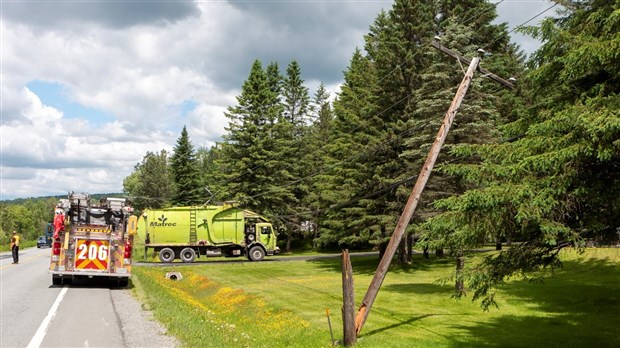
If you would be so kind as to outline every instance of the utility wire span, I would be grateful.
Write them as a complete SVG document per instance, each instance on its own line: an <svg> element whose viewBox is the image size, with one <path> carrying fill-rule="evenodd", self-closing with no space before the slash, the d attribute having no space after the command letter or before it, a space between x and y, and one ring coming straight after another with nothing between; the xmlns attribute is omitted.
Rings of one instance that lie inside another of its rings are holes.
<svg viewBox="0 0 620 348"><path fill-rule="evenodd" d="M362 157L371 153L361 152L347 158L346 158L339 162L323 167L317 171L304 177L297 179L282 185L279 185L278 188L279 189L291 186L295 184L306 180L320 174L324 173L328 169L337 165L348 162L350 159L351 163L359 157ZM375 145L371 150L374 152L379 150L383 146L400 139L408 132L415 130L410 129L400 134L397 138L388 140ZM408 95L402 98L398 101L394 103L387 108L380 112L374 115L373 117L377 117L387 112L404 101L410 98L412 94L408 94ZM276 191L276 189L272 189L247 197L250 198L254 198L262 196ZM363 127L363 123L354 128L348 132L354 134L358 130ZM258 165L253 168L259 167Z"/></svg>
<svg viewBox="0 0 620 348"><path fill-rule="evenodd" d="M413 57L408 52L404 62L398 64L391 70L377 81L378 85L389 77L396 71L400 68L409 63ZM394 103L394 104L372 116L373 117L377 117L382 115L405 100L409 98L413 94L410 94L402 99ZM262 165L257 165L251 169L245 171L245 172L225 181L224 184L229 183L235 180L248 174L255 169L256 169ZM491 10L487 9L485 10L480 10L479 13L475 14L471 16L467 19L462 22L463 25L467 25L472 20ZM359 125L350 131L350 133L353 133L360 129L363 125ZM492 5L495 7L506 0L502 0ZM217 194L222 191L217 191L213 194L215 195ZM329 95L335 93L335 91L331 91ZM257 197L253 196L249 198Z"/></svg>
<svg viewBox="0 0 620 348"><path fill-rule="evenodd" d="M250 173L256 169L264 165L258 164L253 167L245 171L245 172L227 180L220 185L224 185L234 181ZM380 116L387 112L410 97L412 95L410 94L405 97L391 105L385 109L369 117L372 118ZM379 83L386 79L386 78L404 64L404 63L398 65L382 78L377 82ZM358 126L349 131L349 133L354 133L363 127L363 124L359 124ZM217 190L213 195L215 195L221 192L221 190ZM248 197L252 198L262 195L260 194L260 195ZM333 91L329 94L331 97L331 93L336 93Z"/></svg>
<svg viewBox="0 0 620 348"><path fill-rule="evenodd" d="M323 173L332 167L349 161L353 161L360 157L366 156L380 150L383 146L402 139L405 136L420 128L421 127L411 128L400 134L395 139L391 139L375 145L369 151L357 154L345 159L342 161L323 168L318 171L304 177L297 179L279 187L280 188L288 187ZM403 63L398 64L388 73L378 80L379 84L399 69L410 62L412 56L408 53ZM411 97L411 93L371 117L377 117L384 114ZM225 181L224 185L240 178L250 173L263 165L255 165L255 166ZM467 25L469 21L478 17L484 13L490 11L490 9L480 11L462 22L463 25ZM147 200L153 200L162 199L162 197L150 197L130 196L134 198L141 198ZM272 192L276 190L270 190L248 197L249 198L255 198ZM362 123L348 132L353 134L363 126ZM502 0L492 5L496 6L506 0ZM213 197L222 191L218 190L213 193ZM373 192L368 195L375 195L377 192ZM405 180L399 184L409 181ZM330 95L335 92L331 91Z"/></svg>
<svg viewBox="0 0 620 348"><path fill-rule="evenodd" d="M384 146L402 140L404 137L417 130L420 130L424 128L424 126L420 126L416 127L412 127L408 129L397 137L377 144L373 145L373 147L364 152L360 152L350 157L346 158L339 162L323 167L315 172L306 176L278 186L278 189L285 188L319 175L336 166L341 165L348 162L353 163L359 160L364 157L374 153L379 150ZM252 196L248 196L248 198L254 198L268 194L277 190L272 188L272 190L268 190ZM378 163L381 164L387 163L387 162L389 159L384 162Z"/></svg>
<svg viewBox="0 0 620 348"><path fill-rule="evenodd" d="M507 33L510 34L521 27L543 14L558 5L558 3L554 3L554 4L537 14L521 24L517 26Z"/></svg>
<svg viewBox="0 0 620 348"><path fill-rule="evenodd" d="M545 13L553 8L558 5L558 3L554 3L554 4L545 9L529 19L522 23L516 26L505 35L510 35L510 34L524 26L528 23ZM487 48L498 42L498 41L503 38L499 38L484 46L484 48Z"/></svg>
<svg viewBox="0 0 620 348"><path fill-rule="evenodd" d="M377 81L377 84L379 84L391 76L396 71L410 62L413 56L408 52L403 63L398 64L391 70ZM407 99L411 97L412 92L405 97L383 110L375 114L371 118L380 116L387 112ZM491 8L480 10L479 11L460 23L463 25L468 25L472 20L477 18L481 15L490 11ZM250 169L246 170L245 172L238 175L225 181L223 185L234 181L250 173L254 170L262 166L263 165L257 165ZM288 184L283 187L287 187L319 174L326 170L322 170L318 172L297 180ZM349 133L353 134L363 126L363 124L361 124L349 131ZM265 192L252 196L247 198L255 198L266 194L270 192ZM501 0L498 2L493 4L494 8L506 0ZM213 194L214 196L221 192L220 189Z"/></svg>
<svg viewBox="0 0 620 348"><path fill-rule="evenodd" d="M483 14L484 14L492 10L493 9L496 9L498 5L505 1L506 0L500 0L499 2L491 4L494 6L491 9L491 7L485 10L483 10L479 11L479 13L472 15L462 22L463 25L467 25L471 20L476 19Z"/></svg>

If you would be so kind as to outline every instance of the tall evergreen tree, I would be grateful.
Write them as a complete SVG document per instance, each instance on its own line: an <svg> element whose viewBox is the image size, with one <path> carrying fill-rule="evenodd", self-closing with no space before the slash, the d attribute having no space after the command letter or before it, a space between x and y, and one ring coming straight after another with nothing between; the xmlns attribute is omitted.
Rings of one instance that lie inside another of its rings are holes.
<svg viewBox="0 0 620 348"><path fill-rule="evenodd" d="M243 84L241 94L237 98L238 105L228 107L226 114L230 121L222 146L222 157L217 161L223 175L221 179L223 191L220 196L227 200L234 200L251 209L255 209L268 216L277 218L286 207L286 203L295 197L283 183L293 181L286 162L288 158L284 152L283 140L285 122L280 122L283 107L279 101L281 76L280 78L276 64L269 64L267 71L263 70L261 62L257 60L253 63L249 77Z"/></svg>
<svg viewBox="0 0 620 348"><path fill-rule="evenodd" d="M324 162L321 174L317 175L316 185L321 192L322 207L321 234L318 240L319 244L326 245L340 244L353 246L367 243L371 233L377 226L377 221L367 221L367 216L360 207L359 201L368 191L364 186L372 177L372 172L367 165L366 153L359 151L375 141L374 136L377 129L370 127L369 121L376 113L376 107L374 93L376 82L373 65L358 49L354 54L344 77L344 83L334 105L335 116L330 128L330 144L324 147L328 154Z"/></svg>
<svg viewBox="0 0 620 348"><path fill-rule="evenodd" d="M559 264L558 252L566 246L582 246L586 238L602 241L616 238L620 222L620 142L620 118L617 111L620 104L620 70L615 56L620 42L620 19L617 2L593 1L562 1L568 15L561 19L546 19L540 28L531 31L544 42L530 63L531 70L523 83L524 99L529 101L525 108L521 109L515 121L504 127L504 142L487 145L470 145L454 149L454 155L481 158L482 164L446 166L446 172L460 177L477 186L462 195L440 201L437 206L448 211L429 221L428 226L431 231L447 239L475 241L499 231L511 231L519 234L521 243L485 259L483 263L470 269L465 278L474 292L473 299L481 299L484 307L494 304L494 290L505 278L515 274L526 274L546 266L554 267Z"/></svg>
<svg viewBox="0 0 620 348"><path fill-rule="evenodd" d="M258 182L259 174L255 170L261 167L258 156L261 156L260 139L262 132L269 120L275 118L269 116L270 111L264 105L264 101L272 96L266 75L259 60L254 60L248 79L243 83L241 95L237 96L237 106L229 106L225 114L229 119L229 123L222 147L222 157L219 163L222 176L221 180L222 184L220 196L225 200L238 201L252 208L259 208L259 203L250 201L249 197L259 192L250 182Z"/></svg>
<svg viewBox="0 0 620 348"><path fill-rule="evenodd" d="M402 193L413 178L412 169L399 157L406 148L405 140L411 135L411 131L407 126L407 122L416 116L415 112L422 101L414 97L415 92L421 87L423 82L420 75L429 62L428 56L423 53L431 49L427 43L437 30L434 21L436 11L435 2L404 0L396 0L384 22L378 22L366 37L366 49L369 56L375 64L380 86L376 93L381 112L375 120L377 129L383 130L381 137L381 146L374 153L372 167L374 171L373 179L374 185L370 187L371 192L382 192L381 196L368 201L367 213L376 216L382 223L382 231L377 241L382 247L386 244L408 197Z"/></svg>
<svg viewBox="0 0 620 348"><path fill-rule="evenodd" d="M187 131L186 127L184 126L175 146L170 165L175 189L172 201L173 205L184 206L195 205L204 203L205 197L204 188L200 186L200 178L196 156Z"/></svg>
<svg viewBox="0 0 620 348"><path fill-rule="evenodd" d="M283 112L280 125L285 137L281 142L283 155L287 155L287 170L295 181L286 184L292 199L285 204L287 210L282 212L287 216L283 220L285 227L282 231L287 236L286 251L290 251L293 238L302 238L302 223L308 219L309 207L302 204L308 193L308 180L304 180L312 169L306 165L309 157L308 131L309 109L310 98L307 87L303 85L304 81L301 77L301 70L297 61L292 61L288 66L282 84L282 100Z"/></svg>
<svg viewBox="0 0 620 348"><path fill-rule="evenodd" d="M306 227L312 235L313 240L313 244L316 248L317 244L314 240L320 235L320 227L323 216L321 215L322 201L322 197L321 178L319 174L328 170L325 165L328 161L329 153L325 150L330 141L330 133L334 118L333 111L329 99L330 95L322 82L318 87L311 104L311 125L308 137L309 146L308 157L305 162L306 167L310 169L308 177L309 192L305 199L304 205L311 211L307 217L309 223Z"/></svg>
<svg viewBox="0 0 620 348"><path fill-rule="evenodd" d="M365 39L366 58L360 51L355 51L350 68L345 74L345 85L334 105L336 116L334 124L334 142L331 146L331 156L336 163L332 180L336 201L328 203L333 207L338 207L339 211L330 214L324 231L345 243L369 241L384 248L402 207L402 199L394 195L400 180L398 176L403 170L399 154L402 150L403 139L400 135L404 129L403 124L408 117L404 110L415 110L415 101L411 97L412 91L418 84L417 72L421 65L422 38L433 32L433 7L426 3L414 1L396 1L391 11L379 13ZM325 232L321 238L326 238ZM347 155L343 156L343 149Z"/></svg>
<svg viewBox="0 0 620 348"><path fill-rule="evenodd" d="M311 110L311 119L312 123L324 137L328 137L328 132L331 122L333 118L333 114L330 101L329 102L330 95L325 86L323 82L321 82L317 89L317 90L312 101ZM323 139L327 140L326 138Z"/></svg>
<svg viewBox="0 0 620 348"><path fill-rule="evenodd" d="M307 124L308 110L310 100L308 88L303 85L304 81L301 77L301 69L298 63L294 60L288 65L283 82L283 88L282 88L284 108L284 118L294 126L297 131L303 130Z"/></svg>

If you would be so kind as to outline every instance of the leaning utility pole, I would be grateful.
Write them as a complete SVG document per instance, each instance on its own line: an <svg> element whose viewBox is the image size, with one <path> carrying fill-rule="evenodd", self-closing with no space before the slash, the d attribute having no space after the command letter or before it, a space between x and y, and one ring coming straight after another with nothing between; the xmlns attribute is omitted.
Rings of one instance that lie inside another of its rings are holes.
<svg viewBox="0 0 620 348"><path fill-rule="evenodd" d="M445 116L443 123L437 135L419 175L414 187L391 238L365 296L360 306L355 319L355 324L356 334L359 335L371 309L380 288L399 244L419 201L420 197L429 178L437 158L458 110L467 92L475 70L479 68L480 57L474 57L469 63L468 69ZM467 60L467 59L442 46L437 42L433 41L432 46L453 57L460 61ZM485 70L485 75L490 77L508 87L513 88L512 84ZM485 52L479 49L479 52Z"/></svg>

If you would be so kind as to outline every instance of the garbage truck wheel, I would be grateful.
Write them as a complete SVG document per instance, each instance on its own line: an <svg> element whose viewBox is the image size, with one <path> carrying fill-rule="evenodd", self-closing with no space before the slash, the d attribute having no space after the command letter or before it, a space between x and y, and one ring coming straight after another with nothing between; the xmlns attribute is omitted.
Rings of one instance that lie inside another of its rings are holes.
<svg viewBox="0 0 620 348"><path fill-rule="evenodd" d="M249 259L252 261L260 261L264 259L265 255L265 251L259 246L255 246L251 248L249 252Z"/></svg>
<svg viewBox="0 0 620 348"><path fill-rule="evenodd" d="M162 248L159 253L159 257L160 261L165 263L169 263L173 261L175 257L175 255L174 251L170 248Z"/></svg>
<svg viewBox="0 0 620 348"><path fill-rule="evenodd" d="M180 255L180 259L185 263L193 263L196 257L196 253L194 249L189 247L185 247L181 252Z"/></svg>

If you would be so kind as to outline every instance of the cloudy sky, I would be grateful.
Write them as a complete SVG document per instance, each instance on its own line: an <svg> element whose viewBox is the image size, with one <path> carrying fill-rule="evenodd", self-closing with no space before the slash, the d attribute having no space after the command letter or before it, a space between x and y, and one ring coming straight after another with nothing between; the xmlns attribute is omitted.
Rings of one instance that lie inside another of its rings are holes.
<svg viewBox="0 0 620 348"><path fill-rule="evenodd" d="M259 59L265 64L276 61L283 72L291 60L298 60L302 69L302 76L313 94L320 81L324 82L329 91L336 92L354 48L363 46L363 36L381 9L391 9L392 1L269 0L257 1L122 0L116 1L78 0L0 0L1 147L0 152L0 200L65 194L70 191L96 193L121 192L123 180L148 151L171 150L185 124L194 147L210 146L220 139L227 121L223 114L227 106L233 105L254 60ZM510 30L551 6L547 0L494 0L499 14L498 22L507 22ZM539 43L516 35L513 39L527 52L532 52Z"/></svg>

